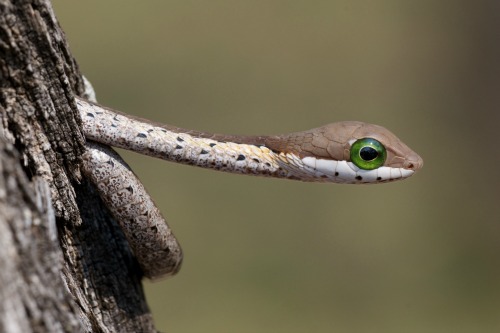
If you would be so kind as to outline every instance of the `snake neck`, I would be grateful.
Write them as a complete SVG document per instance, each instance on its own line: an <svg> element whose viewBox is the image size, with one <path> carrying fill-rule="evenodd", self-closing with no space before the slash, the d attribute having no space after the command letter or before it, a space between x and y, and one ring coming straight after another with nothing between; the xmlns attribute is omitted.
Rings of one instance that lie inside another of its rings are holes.
<svg viewBox="0 0 500 333"><path fill-rule="evenodd" d="M156 123L130 116L78 99L77 103L83 122L83 130L87 139L130 150L147 155L179 163L228 172L252 175L314 181L321 181L321 178L316 179L303 171L303 164L301 159L293 153L277 151L270 147L275 137L265 136L233 136L214 134L185 130L175 127Z"/></svg>

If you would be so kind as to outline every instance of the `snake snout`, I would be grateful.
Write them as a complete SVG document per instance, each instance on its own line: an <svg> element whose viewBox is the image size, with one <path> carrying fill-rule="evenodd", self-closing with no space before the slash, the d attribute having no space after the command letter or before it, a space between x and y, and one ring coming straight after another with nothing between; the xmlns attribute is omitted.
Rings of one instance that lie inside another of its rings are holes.
<svg viewBox="0 0 500 333"><path fill-rule="evenodd" d="M407 158L403 166L406 169L415 171L415 172L419 170L423 167L423 160L418 154L414 153L413 153Z"/></svg>

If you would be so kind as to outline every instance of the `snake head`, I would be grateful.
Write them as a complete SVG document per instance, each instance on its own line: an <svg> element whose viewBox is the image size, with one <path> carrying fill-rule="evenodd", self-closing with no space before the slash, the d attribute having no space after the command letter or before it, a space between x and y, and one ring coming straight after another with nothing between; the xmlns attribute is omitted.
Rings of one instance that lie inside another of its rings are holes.
<svg viewBox="0 0 500 333"><path fill-rule="evenodd" d="M377 141L385 148L386 154L386 158L382 166L393 168L400 168L415 172L423 167L423 159L398 138L398 137L388 130L381 126L366 123L356 122L343 122L344 126L350 126L354 127L354 130L346 143L344 143L344 159L354 162L355 156L353 156L353 144L368 137Z"/></svg>
<svg viewBox="0 0 500 333"><path fill-rule="evenodd" d="M381 126L355 121L346 121L333 123L307 131L280 136L278 140L273 140L269 143L282 151L295 154L301 159L305 166L315 173L314 179L308 180L323 179L317 181L329 181L341 183L378 183L403 179L412 175L424 166L422 158L412 150L390 131Z"/></svg>

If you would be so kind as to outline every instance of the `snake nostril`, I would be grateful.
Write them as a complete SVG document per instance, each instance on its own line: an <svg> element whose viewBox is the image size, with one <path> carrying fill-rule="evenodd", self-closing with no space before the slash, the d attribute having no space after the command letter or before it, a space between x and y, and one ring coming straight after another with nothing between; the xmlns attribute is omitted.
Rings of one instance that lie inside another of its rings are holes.
<svg viewBox="0 0 500 333"><path fill-rule="evenodd" d="M409 169L414 169L414 164L413 163L409 163L407 167Z"/></svg>

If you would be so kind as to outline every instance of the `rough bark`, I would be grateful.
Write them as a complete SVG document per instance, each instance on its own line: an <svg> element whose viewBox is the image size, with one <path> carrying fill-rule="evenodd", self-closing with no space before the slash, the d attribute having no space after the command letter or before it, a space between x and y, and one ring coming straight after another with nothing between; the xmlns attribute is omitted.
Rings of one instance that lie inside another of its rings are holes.
<svg viewBox="0 0 500 333"><path fill-rule="evenodd" d="M85 148L74 96L83 94L83 86L81 76L48 0L0 0L0 290L0 332L155 332L152 318L144 298L140 271L119 228L96 194L93 186L80 176L81 155Z"/></svg>

